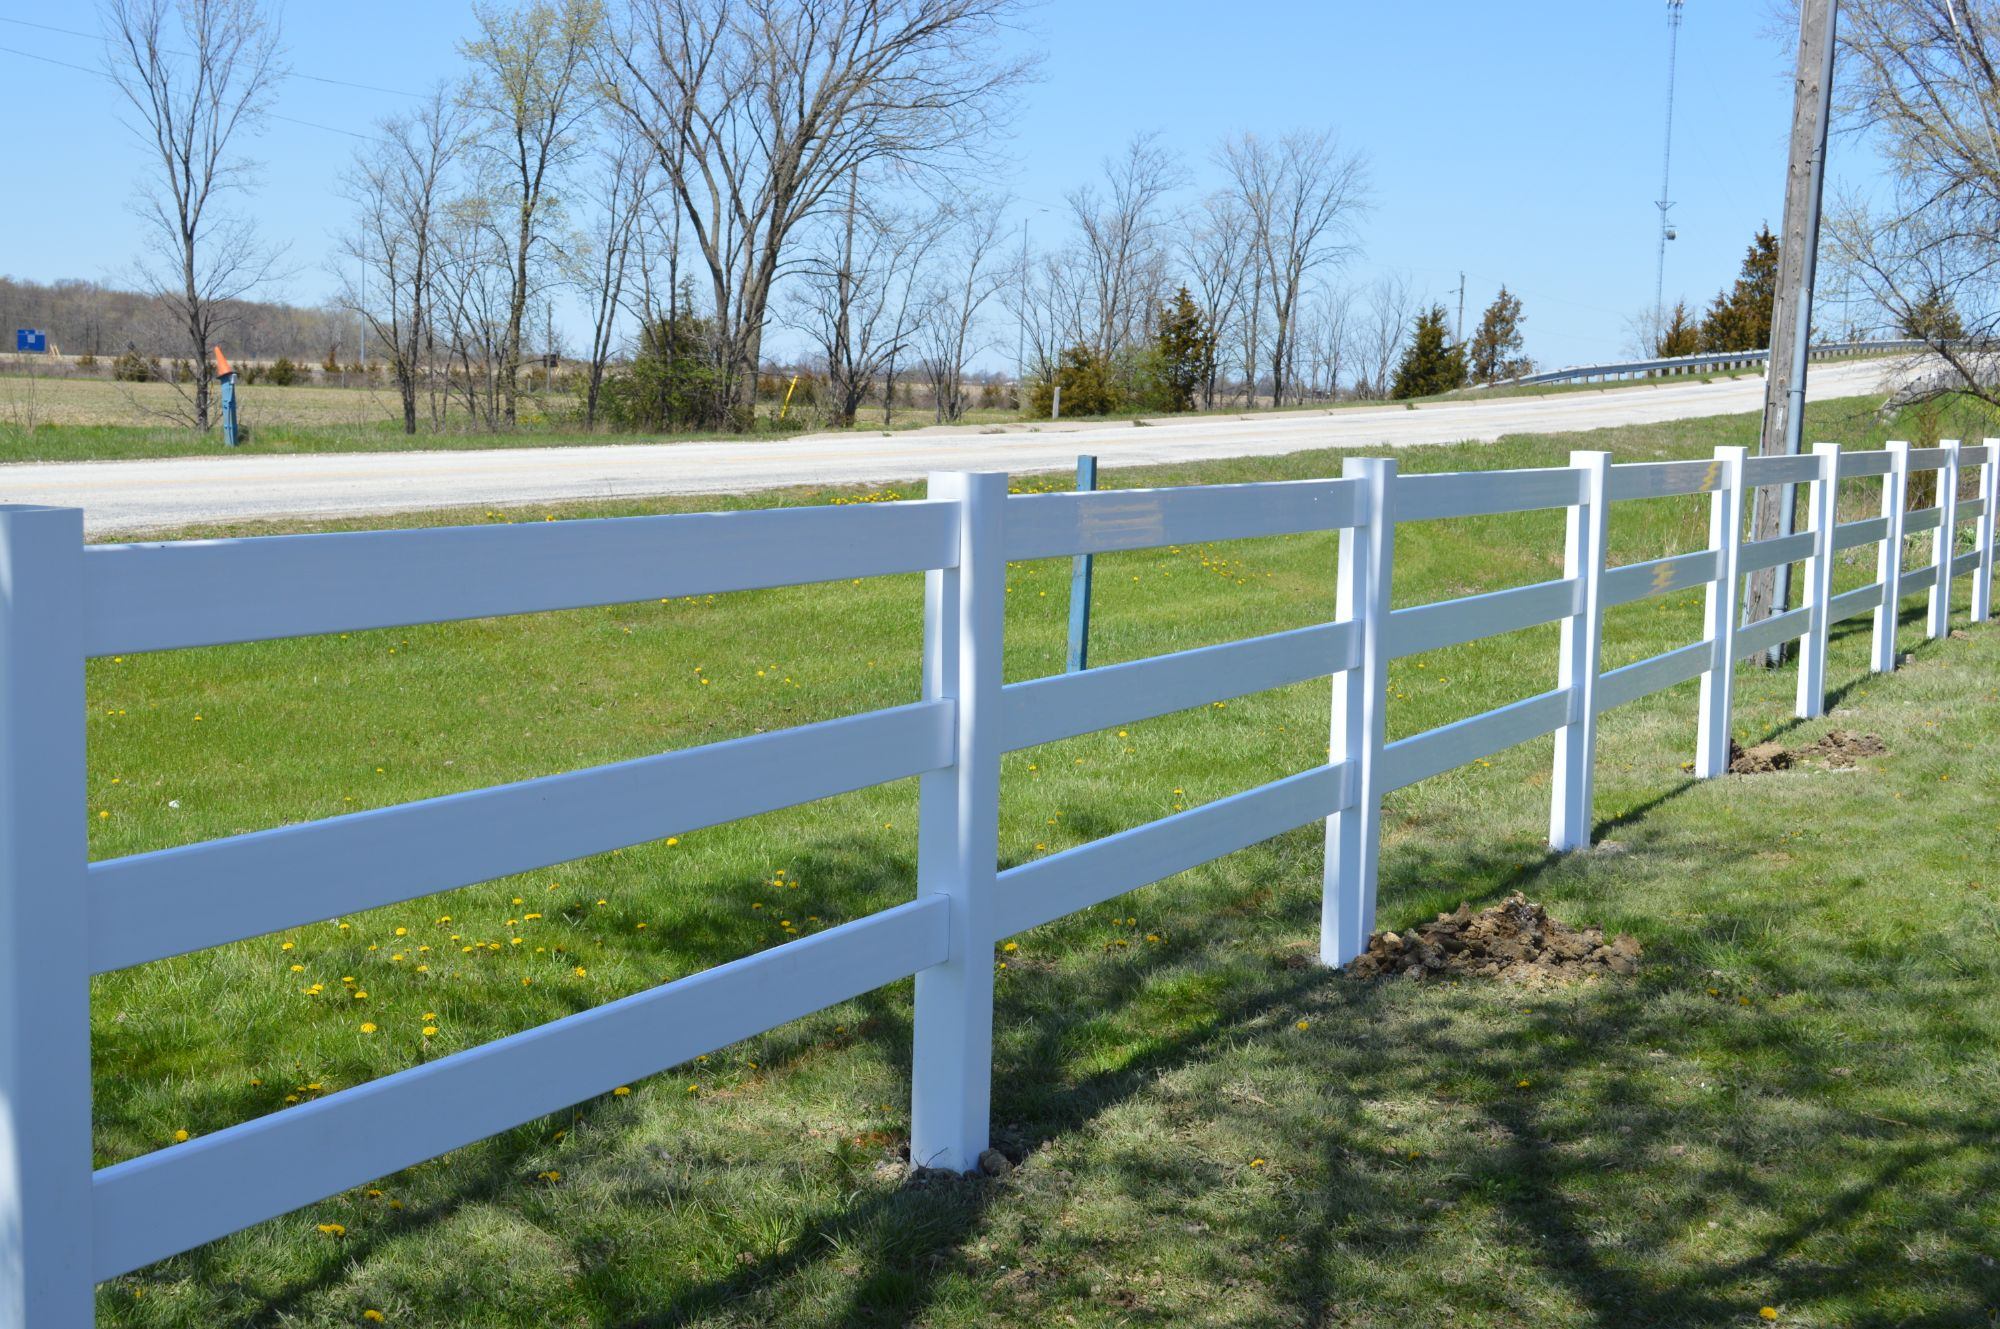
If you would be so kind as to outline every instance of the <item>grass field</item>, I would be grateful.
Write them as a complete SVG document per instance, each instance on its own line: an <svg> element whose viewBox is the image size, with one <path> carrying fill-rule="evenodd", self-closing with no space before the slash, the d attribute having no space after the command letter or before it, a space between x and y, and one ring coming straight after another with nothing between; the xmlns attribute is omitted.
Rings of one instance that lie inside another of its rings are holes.
<svg viewBox="0 0 2000 1329"><path fill-rule="evenodd" d="M1865 675L1866 619L1836 634L1828 721L1790 721L1791 672L1740 674L1738 734L1808 739L1833 724L1881 734L1890 752L1864 770L1691 781L1692 684L1611 714L1603 727L1597 805L1604 850L1554 860L1543 852L1551 745L1543 740L1393 795L1385 812L1381 925L1525 889L1567 919L1636 933L1647 949L1640 978L1546 995L1485 985L1360 984L1314 966L1321 837L1305 829L1020 937L997 955L996 1138L1022 1165L1007 1178L901 1185L895 1152L907 1139L910 985L906 982L100 1287L108 1325L436 1325L1750 1325L1975 1324L2000 1308L1999 1006L2000 628L1924 645L1911 599L1902 642L1916 661L1889 679ZM100 661L88 673L92 855L123 854L766 730L912 699L918 682L920 586L904 578ZM99 1164L127 1158L653 985L910 897L916 798L910 782L103 977L93 985ZM1323 761L1329 689L1319 682L1011 755L1005 765L1001 856L1015 864ZM1093 658L1112 662L1321 621L1333 613L1331 535L1101 557ZM1406 526L1398 543L1398 605L1558 576L1560 513ZM1402 661L1392 670L1392 739L1554 686L1554 628ZM1405 452L1409 471L1559 464L1571 447L1610 446L1622 461L1692 456L1755 435L1754 418ZM1060 669L1069 568L1053 561L1011 570L1007 677ZM1705 499L1618 506L1612 558L1624 563L1700 546ZM1699 594L1612 611L1607 669L1699 636ZM1335 474L1334 453L1124 473L1121 484L1216 482ZM1853 402L1816 407L1810 433L1864 442ZM558 516L692 509L694 501L565 508ZM793 492L740 506L867 496ZM1857 557L1838 585L1871 578Z"/></svg>
<svg viewBox="0 0 2000 1329"><path fill-rule="evenodd" d="M39 378L0 374L0 463L191 456L539 447L696 440L739 436L688 432L671 436L626 434L581 428L579 402L562 394L523 397L520 429L496 433L457 426L405 436L400 427L400 404L392 387L276 386L261 384L241 389L243 418L251 427L248 442L238 450L225 447L218 428L201 435L175 422L172 415L184 409L180 389L165 383L128 384L88 378ZM1610 384L1557 384L1452 393L1431 400L1458 400L1644 389L1687 380ZM870 407L855 425L856 432L896 432L935 425L933 409L898 407L885 425L879 407ZM990 427L1023 423L1015 410L985 408L969 411L958 424ZM766 402L759 407L762 429L821 428L808 409L794 410L790 427L777 424L778 406ZM1323 411L1384 405L1380 402L1345 401L1284 407L1284 411ZM1137 410L1098 419L1159 418ZM1234 416L1244 412L1236 406L1215 413Z"/></svg>

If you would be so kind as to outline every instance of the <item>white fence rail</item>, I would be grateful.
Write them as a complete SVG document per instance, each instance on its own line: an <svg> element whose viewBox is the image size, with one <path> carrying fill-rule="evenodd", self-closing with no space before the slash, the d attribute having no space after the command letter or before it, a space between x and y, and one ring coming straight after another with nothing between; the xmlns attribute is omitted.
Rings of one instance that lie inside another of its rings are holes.
<svg viewBox="0 0 2000 1329"><path fill-rule="evenodd" d="M1004 475L937 474L924 502L514 526L86 547L77 510L0 507L0 1212L0 1326L89 1324L94 1284L910 975L917 976L911 1155L920 1164L969 1170L988 1143L994 944L1002 938L1306 824L1326 826L1321 958L1337 966L1359 954L1373 926L1381 799L1386 793L1541 735L1557 734L1549 841L1561 850L1589 843L1597 716L1674 683L1701 678L1698 774L1726 771L1734 662L1794 637L1801 641L1797 713L1822 711L1828 631L1843 618L1873 613L1872 667L1893 669L1899 599L1929 591L1928 635L1946 635L1954 577L1972 574L1971 618L1991 614L2000 440L1983 445L1759 458L1725 447L1711 461L1613 465L1607 453L1575 452L1566 468L1399 477L1394 460L1351 460L1341 480L1009 497ZM83 826L85 657L910 572L926 571L923 695L911 704L748 738L162 851L89 862ZM89 976L912 776L921 780L917 875L911 902L579 1014L119 1164L91 1169ZM1322 625L1007 686L1000 673L1007 562L1308 531L1339 532L1337 617ZM996 870L1002 753L1318 677L1333 687L1329 762L1269 784L1013 868ZM1567 511L1563 577L1439 604L1390 609L1398 525L1552 507ZM1558 688L1391 744L1384 736L1389 660L1550 622L1561 623ZM1606 530L1614 502L1708 493L1709 547L1628 567L1607 567ZM1697 586L1707 591L1704 639L1606 673L1600 660L1606 608ZM1809 484L1810 529L1779 540L1743 541L1744 498L1754 485ZM1739 627L1738 590L1747 572L1799 559L1807 565L1800 608ZM1881 515L1837 525L1838 482L1880 477ZM1879 545L1874 582L1833 596L1835 554ZM1910 472L1936 470L1938 505L1906 513ZM1904 542L1929 531L1929 564L1906 573ZM1978 497L1957 499L1966 471L1978 473Z"/></svg>

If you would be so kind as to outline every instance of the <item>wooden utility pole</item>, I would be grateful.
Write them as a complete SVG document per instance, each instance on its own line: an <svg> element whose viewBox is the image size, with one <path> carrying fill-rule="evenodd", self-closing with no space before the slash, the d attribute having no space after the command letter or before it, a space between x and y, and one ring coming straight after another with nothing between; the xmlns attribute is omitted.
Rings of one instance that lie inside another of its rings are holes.
<svg viewBox="0 0 2000 1329"><path fill-rule="evenodd" d="M1789 149L1786 195L1760 445L1761 455L1795 455L1800 452L1813 295L1834 60L1837 0L1801 0L1793 124ZM1795 520L1796 488L1788 483L1780 487L1775 502L1769 488L1755 490L1752 540L1791 534ZM1787 567L1752 574L1747 591L1745 622L1755 622L1787 607L1791 569ZM1773 648L1766 659L1775 665L1783 656L1782 648Z"/></svg>

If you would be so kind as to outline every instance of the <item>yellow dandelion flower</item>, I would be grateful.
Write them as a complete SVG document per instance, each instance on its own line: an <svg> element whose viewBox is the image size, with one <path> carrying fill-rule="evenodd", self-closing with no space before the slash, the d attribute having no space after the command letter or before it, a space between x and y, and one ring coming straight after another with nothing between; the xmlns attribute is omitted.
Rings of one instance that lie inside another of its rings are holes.
<svg viewBox="0 0 2000 1329"><path fill-rule="evenodd" d="M378 1026L372 1022L364 1022L359 1026L360 1032L367 1034L374 1034L377 1030Z"/></svg>
<svg viewBox="0 0 2000 1329"><path fill-rule="evenodd" d="M1012 953L1018 950L1018 942L1009 941L1003 944L1001 948L1003 952Z"/></svg>
<svg viewBox="0 0 2000 1329"><path fill-rule="evenodd" d="M431 1025L425 1025L422 1029L423 1036L428 1037L435 1036L438 1032L437 1026Z"/></svg>
<svg viewBox="0 0 2000 1329"><path fill-rule="evenodd" d="M574 974L579 977L587 976L587 969L583 966L576 966L574 969Z"/></svg>
<svg viewBox="0 0 2000 1329"><path fill-rule="evenodd" d="M175 1130L173 1137L176 1143L187 1142L191 1137L190 1132L184 1128Z"/></svg>
<svg viewBox="0 0 2000 1329"><path fill-rule="evenodd" d="M318 1231L322 1234L337 1238L345 1235L346 1230L343 1224L329 1222L316 1225Z"/></svg>
<svg viewBox="0 0 2000 1329"><path fill-rule="evenodd" d="M1295 1027L1302 1032L1310 1028L1310 1022L1306 1019L1301 1019L1296 1022Z"/></svg>
<svg viewBox="0 0 2000 1329"><path fill-rule="evenodd" d="M614 1096L628 1096L631 1091L629 1087L621 1085L615 1088L612 1092Z"/></svg>
<svg viewBox="0 0 2000 1329"><path fill-rule="evenodd" d="M370 1308L362 1311L362 1320L374 1323L385 1323L384 1313L378 1309Z"/></svg>

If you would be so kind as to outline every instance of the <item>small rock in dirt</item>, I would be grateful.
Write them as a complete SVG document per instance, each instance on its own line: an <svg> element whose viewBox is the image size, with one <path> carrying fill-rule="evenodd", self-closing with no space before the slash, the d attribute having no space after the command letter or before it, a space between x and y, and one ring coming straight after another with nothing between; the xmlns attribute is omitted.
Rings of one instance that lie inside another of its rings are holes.
<svg viewBox="0 0 2000 1329"><path fill-rule="evenodd" d="M999 1149L989 1148L979 1155L978 1162L980 1171L989 1177L1003 1177L1009 1175L1015 1169L1013 1164Z"/></svg>
<svg viewBox="0 0 2000 1329"><path fill-rule="evenodd" d="M1349 964L1347 974L1360 979L1398 975L1415 982L1439 976L1493 977L1534 987L1549 987L1594 979L1606 973L1628 975L1637 973L1642 949L1637 939L1623 933L1607 942L1600 927L1575 928L1549 917L1545 908L1517 892L1503 902L1475 914L1466 904L1430 923L1402 934L1383 932L1372 938L1366 951Z"/></svg>

